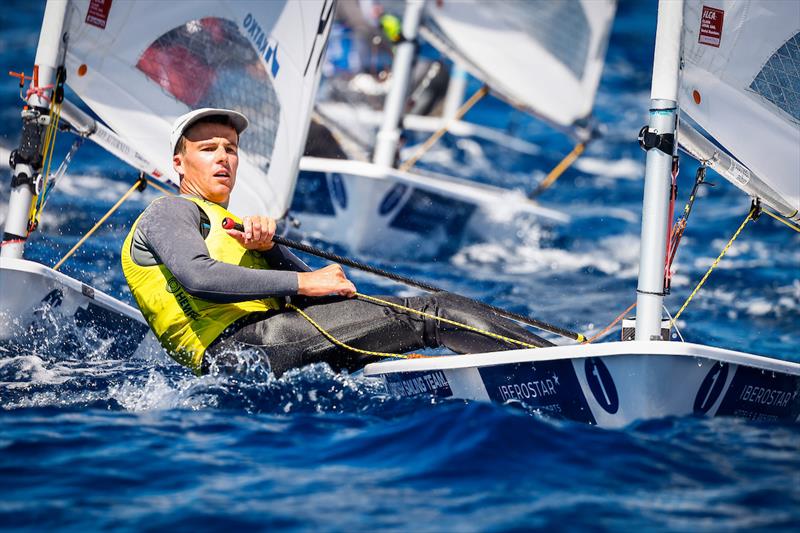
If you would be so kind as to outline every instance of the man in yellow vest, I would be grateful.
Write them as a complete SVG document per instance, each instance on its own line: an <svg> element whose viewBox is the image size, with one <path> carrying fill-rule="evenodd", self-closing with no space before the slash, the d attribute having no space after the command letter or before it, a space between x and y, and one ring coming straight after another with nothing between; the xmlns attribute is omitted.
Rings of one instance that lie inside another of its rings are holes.
<svg viewBox="0 0 800 533"><path fill-rule="evenodd" d="M241 371L242 352L254 353L259 363L279 375L289 369L324 361L336 369L356 370L375 358L333 345L301 314L283 307L288 299L339 341L359 349L401 353L426 347L446 346L457 352L496 351L515 347L509 343L376 304L352 298L357 290L338 264L312 271L287 249L272 242L277 222L266 216L237 217L226 209L237 177L239 136L248 126L247 117L233 110L204 108L185 114L174 123L171 139L174 167L180 178L180 195L156 199L137 219L123 245L121 261L126 280L149 325L170 356L199 375L218 369L230 372ZM539 346L551 344L473 301L450 294L439 294L410 298L384 297L390 301ZM243 224L244 231L222 229L222 220L227 216Z"/></svg>

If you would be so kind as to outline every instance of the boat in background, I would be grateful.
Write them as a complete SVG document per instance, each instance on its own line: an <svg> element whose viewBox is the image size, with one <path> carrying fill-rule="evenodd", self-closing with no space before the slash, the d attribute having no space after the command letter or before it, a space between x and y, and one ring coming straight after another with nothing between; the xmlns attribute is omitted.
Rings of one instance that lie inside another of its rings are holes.
<svg viewBox="0 0 800 533"><path fill-rule="evenodd" d="M367 376L382 376L391 392L401 396L427 395L518 403L532 410L605 427L621 427L642 419L692 415L745 417L750 419L800 422L800 363L691 343L664 341L662 312L668 263L667 238L670 221L670 186L679 143L689 146L688 152L697 155L753 198L753 206L741 228L763 207L790 226L800 218L800 92L792 82L800 71L800 11L794 3L776 1L740 2L721 0L660 0L649 121L640 134L640 142L647 154L634 340L478 354L442 356L375 363L364 368ZM683 125L678 129L679 111L688 114L710 139Z"/></svg>
<svg viewBox="0 0 800 533"><path fill-rule="evenodd" d="M0 316L5 326L0 331L0 341L11 341L25 334L44 312L59 314L88 329L117 356L126 356L154 341L140 311L47 266L23 259L25 242L36 224L37 214L31 210L49 191L44 163L60 118L73 133L92 140L145 175L174 190L178 180L172 169L169 139L172 122L188 111L202 107L228 107L248 114L252 124L240 147L239 179L228 208L242 214L263 213L279 219L288 212L320 75L320 67L333 17L334 0L254 2L225 1L209 2L184 1L167 4L153 0L105 3L88 0L48 1L46 8L31 81L22 115L22 140L11 156L13 177L0 258ZM104 123L95 120L63 96L66 84Z"/></svg>
<svg viewBox="0 0 800 533"><path fill-rule="evenodd" d="M535 153L537 148L520 139L511 140L499 132L456 120L455 111L464 101L465 75L452 76L443 118L410 116L405 113L419 33L446 55L488 85L495 94L512 105L545 120L583 145L597 132L590 116L602 69L616 4L614 0L546 3L535 8L526 3L432 2L407 0L403 17L403 38L397 46L383 113L320 103L329 126L355 123L363 130L359 118L380 122L371 161L344 163L323 157L302 160L299 187L324 199L311 203L299 197L293 211L305 231L358 252L391 255L406 251L408 246L434 254L456 250L471 226L479 227L494 217L502 204L507 219L528 212L547 227L567 222L570 216L556 209L543 207L521 194L459 178L398 166L398 146L402 129L436 130L447 126L455 134L491 137L505 146ZM353 143L370 148L369 135L356 134Z"/></svg>
<svg viewBox="0 0 800 533"><path fill-rule="evenodd" d="M421 29L421 35L443 53L487 85L507 103L537 117L579 141L586 141L595 134L592 113L616 9L616 0L591 0L543 2L535 6L522 2L490 3L472 0L456 2L431 2L427 5L425 21Z"/></svg>

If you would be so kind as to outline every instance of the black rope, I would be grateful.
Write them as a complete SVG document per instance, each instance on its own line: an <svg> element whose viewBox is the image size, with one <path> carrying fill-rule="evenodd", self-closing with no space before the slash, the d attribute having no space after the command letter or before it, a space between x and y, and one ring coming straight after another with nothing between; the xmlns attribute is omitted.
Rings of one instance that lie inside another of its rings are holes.
<svg viewBox="0 0 800 533"><path fill-rule="evenodd" d="M322 250L318 248L279 236L274 236L272 242L285 246L325 259L396 281L411 286L430 292L448 292L441 288L388 271L333 253ZM585 340L584 335L551 324L488 304L470 299L488 308L499 315L547 331L581 342ZM243 231L244 227L238 223L232 226L227 222L231 219L223 219L223 227Z"/></svg>

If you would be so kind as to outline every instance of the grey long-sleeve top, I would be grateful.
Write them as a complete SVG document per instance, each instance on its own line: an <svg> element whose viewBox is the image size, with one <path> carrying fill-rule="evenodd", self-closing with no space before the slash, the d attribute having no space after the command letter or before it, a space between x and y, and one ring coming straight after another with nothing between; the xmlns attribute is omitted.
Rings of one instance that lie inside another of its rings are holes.
<svg viewBox="0 0 800 533"><path fill-rule="evenodd" d="M270 251L261 252L270 264L271 270L252 269L213 260L204 241L210 230L208 218L198 205L189 200L177 196L157 199L145 210L136 227L132 241L131 254L133 261L142 266L164 264L190 295L215 302L230 303L272 297L297 295L298 285L297 273L311 269L285 247L276 244Z"/></svg>

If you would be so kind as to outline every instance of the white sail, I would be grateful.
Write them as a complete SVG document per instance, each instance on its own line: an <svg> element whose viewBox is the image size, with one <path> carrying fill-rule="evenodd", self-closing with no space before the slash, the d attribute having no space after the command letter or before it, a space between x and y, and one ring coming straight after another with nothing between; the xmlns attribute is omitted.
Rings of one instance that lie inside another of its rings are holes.
<svg viewBox="0 0 800 533"><path fill-rule="evenodd" d="M332 20L333 0L274 1L218 0L212 1L96 0L71 0L69 12L69 38L66 63L67 83L102 120L168 178L176 182L169 151L169 135L172 122L187 111L202 107L223 107L239 110L249 117L251 125L241 139L238 182L231 199L230 209L243 215L259 213L281 218L287 210L293 193L299 161L302 154L319 76L319 66Z"/></svg>
<svg viewBox="0 0 800 533"><path fill-rule="evenodd" d="M734 183L747 190L750 169L796 213L800 208L800 3L784 0L761 0L752 2L711 0L687 0L684 7L683 68L679 97L681 109L718 142L748 168L733 169L737 177Z"/></svg>
<svg viewBox="0 0 800 533"><path fill-rule="evenodd" d="M457 61L511 104L537 115L563 129L572 130L579 129L590 115L601 74L616 4L614 0L565 0L489 2L478 0L446 0L428 2L424 36L443 52Z"/></svg>

